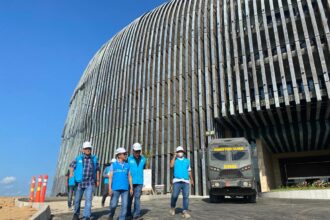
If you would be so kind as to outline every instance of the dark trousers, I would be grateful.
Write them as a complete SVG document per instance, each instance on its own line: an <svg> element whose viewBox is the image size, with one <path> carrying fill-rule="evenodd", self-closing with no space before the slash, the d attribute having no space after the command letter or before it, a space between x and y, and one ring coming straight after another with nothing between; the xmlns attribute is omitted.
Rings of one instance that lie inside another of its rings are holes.
<svg viewBox="0 0 330 220"><path fill-rule="evenodd" d="M103 185L102 198L102 205L104 205L106 199L109 194L109 184L105 184Z"/></svg>
<svg viewBox="0 0 330 220"><path fill-rule="evenodd" d="M71 208L72 204L73 197L75 189L75 186L68 186L68 202L67 200L68 204L68 207Z"/></svg>
<svg viewBox="0 0 330 220"><path fill-rule="evenodd" d="M133 187L133 194L131 197L130 194L128 194L129 198L128 197L127 215L128 216L132 216L132 204L134 198L134 210L133 217L140 217L141 213L140 203L140 199L142 192L143 184L134 184Z"/></svg>

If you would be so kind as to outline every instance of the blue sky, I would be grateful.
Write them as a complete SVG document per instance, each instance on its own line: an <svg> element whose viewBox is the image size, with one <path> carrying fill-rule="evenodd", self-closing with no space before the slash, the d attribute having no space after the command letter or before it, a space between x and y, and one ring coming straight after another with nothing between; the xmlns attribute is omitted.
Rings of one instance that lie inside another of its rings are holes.
<svg viewBox="0 0 330 220"><path fill-rule="evenodd" d="M27 195L29 190L29 184L31 177L47 173L50 177L49 190L52 184L52 178L54 174L61 140L61 133L66 117L70 98L77 83L89 61L97 50L117 32L142 14L151 10L167 0L101 0L97 1L85 0L69 0L0 0L0 146L2 157L0 161L0 196Z"/></svg>

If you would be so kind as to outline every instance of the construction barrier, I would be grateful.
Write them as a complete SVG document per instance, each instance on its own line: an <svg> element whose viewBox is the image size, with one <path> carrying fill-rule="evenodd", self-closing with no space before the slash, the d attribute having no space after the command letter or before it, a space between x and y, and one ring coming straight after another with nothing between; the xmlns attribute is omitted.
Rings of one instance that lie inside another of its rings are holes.
<svg viewBox="0 0 330 220"><path fill-rule="evenodd" d="M36 193L35 202L40 202L40 197L42 182L42 176L39 176L38 180L38 184Z"/></svg>
<svg viewBox="0 0 330 220"><path fill-rule="evenodd" d="M35 181L37 179L34 177L32 177L30 191L30 202L33 202L34 198Z"/></svg>
<svg viewBox="0 0 330 220"><path fill-rule="evenodd" d="M43 183L41 193L40 202L44 202L45 201L46 189L47 189L48 175L45 175L43 181Z"/></svg>

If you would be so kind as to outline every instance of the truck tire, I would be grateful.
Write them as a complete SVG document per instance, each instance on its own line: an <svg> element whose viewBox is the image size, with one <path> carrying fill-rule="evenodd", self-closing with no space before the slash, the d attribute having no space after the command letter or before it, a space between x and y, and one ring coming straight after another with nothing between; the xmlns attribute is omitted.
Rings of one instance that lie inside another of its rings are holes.
<svg viewBox="0 0 330 220"><path fill-rule="evenodd" d="M218 202L220 203L224 202L225 196L218 196L217 199Z"/></svg>
<svg viewBox="0 0 330 220"><path fill-rule="evenodd" d="M217 200L217 196L211 194L210 193L209 198L210 203L215 203L219 200Z"/></svg>
<svg viewBox="0 0 330 220"><path fill-rule="evenodd" d="M248 201L248 202L252 203L256 203L256 195L252 195L247 197Z"/></svg>

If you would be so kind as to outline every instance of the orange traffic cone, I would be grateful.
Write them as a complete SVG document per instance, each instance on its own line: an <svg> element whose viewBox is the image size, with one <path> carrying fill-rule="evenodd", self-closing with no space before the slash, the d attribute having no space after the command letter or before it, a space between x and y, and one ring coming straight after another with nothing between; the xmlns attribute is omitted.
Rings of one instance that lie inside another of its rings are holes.
<svg viewBox="0 0 330 220"><path fill-rule="evenodd" d="M33 177L32 176L30 191L30 202L33 202L34 198L34 194L35 184L35 179L37 178Z"/></svg>
<svg viewBox="0 0 330 220"><path fill-rule="evenodd" d="M41 192L41 195L40 202L44 202L45 201L45 197L47 186L48 179L48 175L45 175L44 177L43 184Z"/></svg>
<svg viewBox="0 0 330 220"><path fill-rule="evenodd" d="M40 194L42 182L42 176L39 176L38 180L38 184L35 200L35 202L40 202Z"/></svg>

